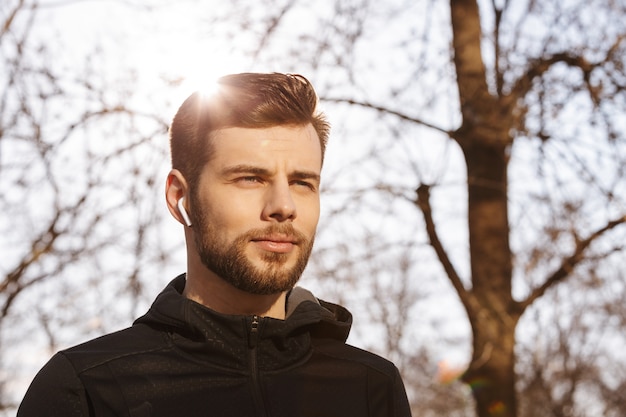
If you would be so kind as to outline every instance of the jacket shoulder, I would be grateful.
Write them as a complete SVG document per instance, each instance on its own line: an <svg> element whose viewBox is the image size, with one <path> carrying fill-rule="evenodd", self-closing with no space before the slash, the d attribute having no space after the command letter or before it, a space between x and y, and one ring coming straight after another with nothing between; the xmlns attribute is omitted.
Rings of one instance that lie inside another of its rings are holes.
<svg viewBox="0 0 626 417"><path fill-rule="evenodd" d="M117 360L164 349L168 346L164 333L141 324L136 324L129 328L105 335L56 353L38 373L33 380L18 410L18 417L42 416L40 415L67 417L89 416L89 406L87 390L82 376L99 367L105 368L108 364ZM43 397L47 401L40 401Z"/></svg>
<svg viewBox="0 0 626 417"><path fill-rule="evenodd" d="M344 343L329 339L319 339L314 341L314 348L318 353L343 362L352 363L356 366L362 366L377 371L390 377L395 377L398 371L394 363L387 359L372 352Z"/></svg>
<svg viewBox="0 0 626 417"><path fill-rule="evenodd" d="M79 374L112 361L127 357L168 348L168 342L163 333L143 324L136 324L131 327L99 337L65 350L61 352L73 366Z"/></svg>
<svg viewBox="0 0 626 417"><path fill-rule="evenodd" d="M62 353L56 353L35 377L27 391L20 405L17 413L17 417L36 417L44 415L54 417L80 417L89 415L88 405L84 388L73 366Z"/></svg>

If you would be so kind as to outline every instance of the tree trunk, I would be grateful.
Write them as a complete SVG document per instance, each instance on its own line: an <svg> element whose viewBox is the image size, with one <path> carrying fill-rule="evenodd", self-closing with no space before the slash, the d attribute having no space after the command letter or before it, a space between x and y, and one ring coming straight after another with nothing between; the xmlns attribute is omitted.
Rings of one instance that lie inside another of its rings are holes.
<svg viewBox="0 0 626 417"><path fill-rule="evenodd" d="M515 328L519 318L518 308L511 295L512 265L509 238L507 183L508 154L512 139L510 135L512 118L510 109L505 100L492 95L488 89L485 69L480 49L481 31L479 11L475 0L451 0L454 57L463 123L453 136L463 150L467 169L468 193L468 221L472 287L470 291L472 297L465 297L464 305L472 327L473 337L473 353L470 365L463 378L471 387L476 403L477 414L481 417L494 416L516 417L515 370Z"/></svg>
<svg viewBox="0 0 626 417"><path fill-rule="evenodd" d="M473 353L471 363L463 379L471 386L476 402L477 413L480 417L495 416L516 416L515 371L515 329L519 318L511 294L511 257L508 239L509 235L506 190L507 150L503 147L493 143L480 143L479 139L460 138L465 156L468 176L468 212L472 281L472 293L477 303L465 305L471 325L473 336Z"/></svg>

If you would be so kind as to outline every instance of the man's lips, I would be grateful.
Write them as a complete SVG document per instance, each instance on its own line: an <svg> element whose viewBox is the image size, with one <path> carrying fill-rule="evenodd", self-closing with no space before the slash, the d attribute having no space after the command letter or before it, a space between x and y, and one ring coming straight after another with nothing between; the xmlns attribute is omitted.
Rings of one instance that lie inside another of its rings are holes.
<svg viewBox="0 0 626 417"><path fill-rule="evenodd" d="M252 241L255 245L261 249L272 252L279 253L287 253L291 252L298 243L297 239L295 237L282 235L269 235L267 236L255 237Z"/></svg>

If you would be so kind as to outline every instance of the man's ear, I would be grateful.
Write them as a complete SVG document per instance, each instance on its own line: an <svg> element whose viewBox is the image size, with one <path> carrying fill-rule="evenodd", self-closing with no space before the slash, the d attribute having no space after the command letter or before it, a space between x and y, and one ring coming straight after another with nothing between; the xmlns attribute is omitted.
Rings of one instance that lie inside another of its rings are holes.
<svg viewBox="0 0 626 417"><path fill-rule="evenodd" d="M188 195L188 184L181 172L176 169L172 169L167 176L165 192L166 203L169 211L174 218L183 225L191 226L188 216L185 218L186 213L188 211L186 207L179 208L179 202Z"/></svg>

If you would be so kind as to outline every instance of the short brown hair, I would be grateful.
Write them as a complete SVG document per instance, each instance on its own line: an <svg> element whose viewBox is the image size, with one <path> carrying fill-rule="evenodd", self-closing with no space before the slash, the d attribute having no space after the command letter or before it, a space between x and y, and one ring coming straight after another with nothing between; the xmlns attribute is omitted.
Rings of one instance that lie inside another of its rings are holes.
<svg viewBox="0 0 626 417"><path fill-rule="evenodd" d="M216 92L209 95L197 92L188 97L177 111L170 128L170 144L173 169L178 169L192 186L196 183L201 171L211 156L211 135L217 130L230 127L255 128L264 128L282 125L303 125L312 124L320 140L323 158L330 130L330 126L323 114L317 111L318 98L310 82L302 75L271 73L244 73L224 76L218 80Z"/></svg>

